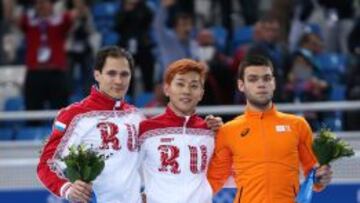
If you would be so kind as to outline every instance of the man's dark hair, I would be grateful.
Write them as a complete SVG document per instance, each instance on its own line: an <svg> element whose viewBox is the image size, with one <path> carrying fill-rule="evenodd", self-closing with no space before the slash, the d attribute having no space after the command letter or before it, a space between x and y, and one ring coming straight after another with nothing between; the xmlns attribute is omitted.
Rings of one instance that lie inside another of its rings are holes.
<svg viewBox="0 0 360 203"><path fill-rule="evenodd" d="M303 34L300 38L298 44L299 47L301 47L310 42L311 41L311 37L314 36L320 39L320 38L317 34L312 32L310 32Z"/></svg>
<svg viewBox="0 0 360 203"><path fill-rule="evenodd" d="M192 14L185 12L179 12L175 14L174 21L174 26L175 28L178 24L180 20L189 20L193 22L194 22L194 18Z"/></svg>
<svg viewBox="0 0 360 203"><path fill-rule="evenodd" d="M239 79L243 80L244 78L245 69L250 66L263 66L270 67L270 68L273 74L274 72L274 68L272 63L268 58L261 55L247 55L241 62L238 68L238 79Z"/></svg>
<svg viewBox="0 0 360 203"><path fill-rule="evenodd" d="M263 23L272 23L277 22L275 23L280 23L278 18L277 18L271 13L264 13L266 14L262 15L258 21L258 22Z"/></svg>
<svg viewBox="0 0 360 203"><path fill-rule="evenodd" d="M95 64L94 69L99 71L102 72L102 70L108 57L117 58L124 58L128 61L130 68L131 72L134 68L134 60L132 56L129 52L124 49L117 46L107 46L100 49L100 50L97 54L95 60Z"/></svg>

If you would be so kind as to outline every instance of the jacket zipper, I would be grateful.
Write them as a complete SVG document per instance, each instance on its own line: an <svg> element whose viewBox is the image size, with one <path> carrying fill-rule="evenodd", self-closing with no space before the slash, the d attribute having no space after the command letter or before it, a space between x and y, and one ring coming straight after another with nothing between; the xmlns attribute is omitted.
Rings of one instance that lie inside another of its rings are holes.
<svg viewBox="0 0 360 203"><path fill-rule="evenodd" d="M118 110L119 109L121 105L121 101L119 100L118 99L115 103L114 108L113 106L113 110Z"/></svg>
<svg viewBox="0 0 360 203"><path fill-rule="evenodd" d="M243 192L243 187L241 187L239 192L239 196L238 203L242 202L241 201L242 194Z"/></svg>
<svg viewBox="0 0 360 203"><path fill-rule="evenodd" d="M265 161L268 161L269 150L267 144L269 143L267 142L268 138L264 130L264 113L262 113L260 117L261 128L263 137L264 137L265 143L264 142L265 154ZM266 185L267 197L271 200L269 189L270 180L269 175L270 175L269 168L268 164L266 164L266 173L265 171L266 177Z"/></svg>
<svg viewBox="0 0 360 203"><path fill-rule="evenodd" d="M186 131L186 126L190 118L190 116L185 116L185 121L184 121L182 134L185 135Z"/></svg>

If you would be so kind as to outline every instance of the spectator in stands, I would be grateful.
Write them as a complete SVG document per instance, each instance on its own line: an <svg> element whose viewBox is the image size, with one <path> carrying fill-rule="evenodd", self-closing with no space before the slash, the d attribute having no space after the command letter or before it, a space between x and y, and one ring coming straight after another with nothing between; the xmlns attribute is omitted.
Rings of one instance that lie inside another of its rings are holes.
<svg viewBox="0 0 360 203"><path fill-rule="evenodd" d="M67 44L68 59L69 63L72 90L71 92L74 93L79 88L82 97L90 93L91 84L93 83L91 67L93 63L94 53L90 40L91 35L96 33L92 15L89 8L89 0L67 0L67 7L71 10L76 9L77 13L77 16L69 33ZM78 67L81 71L75 71ZM77 75L75 73L81 73Z"/></svg>
<svg viewBox="0 0 360 203"><path fill-rule="evenodd" d="M161 5L159 9L156 13L154 21L154 34L157 42L159 53L159 60L161 68L157 76L159 80L165 68L172 62L179 59L184 58L188 58L197 59L199 52L199 47L196 41L192 38L191 33L194 27L193 24L193 18L190 14L181 12L176 14L174 28L170 28L166 27L165 23L168 15L167 8L173 5L176 2L173 0L162 0Z"/></svg>
<svg viewBox="0 0 360 203"><path fill-rule="evenodd" d="M228 57L217 50L215 43L214 37L211 31L204 29L199 32L197 36L197 41L199 45L199 60L207 65L208 71L207 79L205 82L205 89L206 93L200 105L211 105L232 104L233 100L233 88L235 80L231 72L230 67L231 61Z"/></svg>
<svg viewBox="0 0 360 203"><path fill-rule="evenodd" d="M287 91L286 98L290 103L295 100L308 102L309 101L319 101L323 100L327 98L327 92L329 86L326 81L322 79L322 73L319 68L314 57L322 51L323 43L319 36L313 33L305 33L301 38L299 43L299 47L293 55L290 71L287 76L288 81L285 89L286 93Z"/></svg>
<svg viewBox="0 0 360 203"><path fill-rule="evenodd" d="M3 43L3 39L5 26L4 23L5 25L4 14L4 7L5 1L2 0L0 3L0 46L1 44L0 49L0 65L4 63L3 61L5 60L4 57L5 56Z"/></svg>
<svg viewBox="0 0 360 203"><path fill-rule="evenodd" d="M346 82L346 96L347 100L360 100L360 37L359 39L360 33L360 18L358 18L353 29L350 34L348 39L349 49L351 54L352 62L347 71ZM354 111L347 111L345 114L345 130L360 130L360 113L359 109Z"/></svg>
<svg viewBox="0 0 360 203"><path fill-rule="evenodd" d="M154 73L155 59L153 54L154 42L151 36L151 28L153 20L153 12L148 6L145 0L125 0L121 2L121 8L118 13L116 17L115 27L115 31L118 32L120 36L119 45L126 48L133 54L135 61L136 66L140 68L142 76L144 91L148 92L152 92L154 87L154 81L153 77ZM134 83L130 87L130 94L134 95L133 89Z"/></svg>
<svg viewBox="0 0 360 203"><path fill-rule="evenodd" d="M277 89L274 96L274 101L283 101L282 90L282 85L284 81L284 73L286 72L288 60L288 56L286 48L281 45L279 41L280 31L280 24L278 20L274 17L270 15L264 15L258 22L262 31L261 36L249 49L247 54L252 55L261 55L266 57L270 59L274 65L275 69L274 72L277 79L276 81L277 85Z"/></svg>
<svg viewBox="0 0 360 203"><path fill-rule="evenodd" d="M290 70L287 76L287 81L284 86L284 97L287 102L306 102L323 101L328 98L328 93L330 89L330 85L323 78L320 68L316 63L315 56L321 52L323 47L323 43L319 36L314 33L306 33L300 38L299 47L293 55ZM314 112L304 112L304 116L308 121L313 129L318 129L322 120L323 114Z"/></svg>
<svg viewBox="0 0 360 203"><path fill-rule="evenodd" d="M25 81L25 88L24 90L26 110L38 110L46 108L47 101L51 109L59 109L67 105L69 100L69 89L68 68L65 47L65 42L73 21L73 16L68 12L56 14L53 9L54 0L35 0L34 9L24 13L19 21L19 25L25 36L26 52L26 61L27 71Z"/></svg>
<svg viewBox="0 0 360 203"><path fill-rule="evenodd" d="M324 34L324 38L325 44L328 50L335 53L339 52L348 54L349 52L347 45L347 40L350 32L353 26L355 14L354 4L354 0L340 0L342 1L334 0L317 0L319 4L325 8L324 10L326 20Z"/></svg>
<svg viewBox="0 0 360 203"><path fill-rule="evenodd" d="M236 24L233 17L236 12L234 8L236 3L232 0L211 0L211 4L209 12L211 13L210 21L212 22L207 23L213 25L218 15L214 15L214 11L215 13L220 7L221 25L226 29L228 33L226 41L225 53L229 53L232 47L231 42L234 36L233 35L234 27ZM242 19L245 25L249 26L253 25L257 22L258 18L258 7L260 0L237 0L237 1L241 8Z"/></svg>
<svg viewBox="0 0 360 203"><path fill-rule="evenodd" d="M16 57L15 54L16 45L14 36L11 36L12 32L12 24L11 20L13 13L15 5L14 1L10 0L0 0L0 65L5 64L9 64L13 62Z"/></svg>

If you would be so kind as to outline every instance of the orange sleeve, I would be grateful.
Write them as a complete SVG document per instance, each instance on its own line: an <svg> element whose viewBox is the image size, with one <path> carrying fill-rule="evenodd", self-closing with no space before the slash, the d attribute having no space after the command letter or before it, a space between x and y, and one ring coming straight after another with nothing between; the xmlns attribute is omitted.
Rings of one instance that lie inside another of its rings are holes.
<svg viewBox="0 0 360 203"><path fill-rule="evenodd" d="M299 147L299 156L301 165L304 172L304 174L306 177L311 170L315 165L316 165L317 161L312 149L313 135L312 131L309 125L306 120L302 118L298 129L300 138Z"/></svg>
<svg viewBox="0 0 360 203"><path fill-rule="evenodd" d="M221 189L231 173L232 159L232 153L227 144L226 135L224 128L220 128L218 132L215 139L215 148L214 153L210 162L207 174L208 180L213 190L214 194L216 193Z"/></svg>

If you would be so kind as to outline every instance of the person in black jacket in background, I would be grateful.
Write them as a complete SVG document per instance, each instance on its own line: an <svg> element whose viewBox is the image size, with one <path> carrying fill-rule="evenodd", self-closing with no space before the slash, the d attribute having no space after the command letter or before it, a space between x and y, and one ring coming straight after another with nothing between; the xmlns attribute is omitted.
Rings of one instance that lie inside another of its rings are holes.
<svg viewBox="0 0 360 203"><path fill-rule="evenodd" d="M154 67L155 61L154 57L152 53L152 48L154 47L154 43L150 35L153 18L153 13L144 0L125 0L121 2L121 7L119 12L116 17L115 31L119 33L120 37L119 46L123 47L130 51L134 55L135 63L140 69L143 77L144 91L148 92L152 91L154 86L153 77ZM130 87L130 94L134 95L133 94L132 87Z"/></svg>

